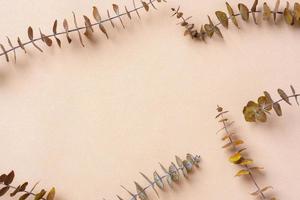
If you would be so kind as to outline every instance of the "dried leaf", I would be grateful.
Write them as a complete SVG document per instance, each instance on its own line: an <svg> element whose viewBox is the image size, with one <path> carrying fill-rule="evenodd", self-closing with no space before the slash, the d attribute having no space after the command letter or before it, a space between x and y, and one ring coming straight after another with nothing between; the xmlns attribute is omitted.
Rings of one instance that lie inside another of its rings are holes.
<svg viewBox="0 0 300 200"><path fill-rule="evenodd" d="M273 188L272 186L268 186L263 188L260 190L255 191L257 192L250 193L251 195L256 196L263 192L264 192L270 189L274 189Z"/></svg>
<svg viewBox="0 0 300 200"><path fill-rule="evenodd" d="M272 12L270 8L267 4L268 3L264 2L263 7L263 19L265 20L269 20L271 16Z"/></svg>
<svg viewBox="0 0 300 200"><path fill-rule="evenodd" d="M251 159L245 159L240 163L238 164L243 165L248 165L253 164L253 160Z"/></svg>
<svg viewBox="0 0 300 200"><path fill-rule="evenodd" d="M153 174L154 180L156 185L162 190L164 189L164 184L162 180L162 179L159 174L155 171Z"/></svg>
<svg viewBox="0 0 300 200"><path fill-rule="evenodd" d="M298 98L298 96L297 96L294 88L291 84L290 87L295 98L295 100L297 104L298 105L299 105Z"/></svg>
<svg viewBox="0 0 300 200"><path fill-rule="evenodd" d="M209 37L211 38L213 36L214 32L214 31L213 27L209 24L205 24L204 27L204 29Z"/></svg>
<svg viewBox="0 0 300 200"><path fill-rule="evenodd" d="M76 17L74 12L72 12L73 16L74 23L75 27L77 30L80 42L83 47L84 47L84 44L83 43L81 34L78 28Z"/></svg>
<svg viewBox="0 0 300 200"><path fill-rule="evenodd" d="M6 174L2 174L0 177L0 183L4 182L5 178L6 178Z"/></svg>
<svg viewBox="0 0 300 200"><path fill-rule="evenodd" d="M122 198L118 195L116 195L119 200L125 200Z"/></svg>
<svg viewBox="0 0 300 200"><path fill-rule="evenodd" d="M53 187L48 194L46 198L46 200L54 200L56 191L55 192L55 188Z"/></svg>
<svg viewBox="0 0 300 200"><path fill-rule="evenodd" d="M237 172L235 176L239 176L248 175L251 173L247 170L241 170Z"/></svg>
<svg viewBox="0 0 300 200"><path fill-rule="evenodd" d="M287 2L286 8L285 8L283 13L285 21L288 25L293 25L294 23L294 18L292 12L289 8L289 2Z"/></svg>
<svg viewBox="0 0 300 200"><path fill-rule="evenodd" d="M108 9L107 11L107 15L110 22L113 28L115 28L115 26L110 15L110 13Z"/></svg>
<svg viewBox="0 0 300 200"><path fill-rule="evenodd" d="M167 169L160 163L159 164L160 166L162 170L163 170L167 177L167 182L171 188L172 186L172 180L170 175Z"/></svg>
<svg viewBox="0 0 300 200"><path fill-rule="evenodd" d="M255 0L251 9L251 14L252 12L253 19L256 25L257 23L256 14L258 2L258 0Z"/></svg>
<svg viewBox="0 0 300 200"><path fill-rule="evenodd" d="M27 186L28 186L28 182L23 183L20 187L20 191L25 191Z"/></svg>
<svg viewBox="0 0 300 200"><path fill-rule="evenodd" d="M93 14L94 18L98 23L101 22L101 16L96 6L93 6Z"/></svg>
<svg viewBox="0 0 300 200"><path fill-rule="evenodd" d="M19 199L20 200L26 200L29 196L31 194L28 193L26 193L22 195Z"/></svg>
<svg viewBox="0 0 300 200"><path fill-rule="evenodd" d="M112 4L113 8L113 9L115 13L118 17L120 21L120 22L122 25L124 29L125 27L122 20L121 16L119 14L119 6L116 4Z"/></svg>
<svg viewBox="0 0 300 200"><path fill-rule="evenodd" d="M9 62L9 58L7 52L2 44L0 44L0 48L1 48L5 56L7 62Z"/></svg>
<svg viewBox="0 0 300 200"><path fill-rule="evenodd" d="M140 173L147 181L152 187L152 188L155 192L158 197L159 197L159 195L156 189L155 188L153 183L152 182L144 173L140 172Z"/></svg>
<svg viewBox="0 0 300 200"><path fill-rule="evenodd" d="M276 23L276 19L280 4L280 0L277 0L275 6L273 13L274 22Z"/></svg>
<svg viewBox="0 0 300 200"><path fill-rule="evenodd" d="M92 34L94 31L92 27L92 25L89 18L87 16L83 15L85 22L86 32L85 30L84 35L88 38L89 38L93 35Z"/></svg>
<svg viewBox="0 0 300 200"><path fill-rule="evenodd" d="M27 53L25 48L19 37L18 37L17 41L19 45L21 48L22 49L23 49L25 53Z"/></svg>
<svg viewBox="0 0 300 200"><path fill-rule="evenodd" d="M193 168L193 163L187 160L183 160L183 164L187 171L188 172L192 172Z"/></svg>
<svg viewBox="0 0 300 200"><path fill-rule="evenodd" d="M140 199L141 200L148 200L149 199L146 193L144 188L140 186L137 182L134 182L134 183L136 187L137 193Z"/></svg>
<svg viewBox="0 0 300 200"><path fill-rule="evenodd" d="M45 42L47 46L51 46L52 44L52 40L47 36L41 32L41 29L39 29L39 30L41 37L42 41Z"/></svg>
<svg viewBox="0 0 300 200"><path fill-rule="evenodd" d="M187 178L188 175L187 170L184 166L183 162L180 157L176 156L175 156L178 167L182 169L182 172L185 178Z"/></svg>
<svg viewBox="0 0 300 200"><path fill-rule="evenodd" d="M126 6L125 5L125 10L127 15L130 20L132 19L131 16L131 15Z"/></svg>
<svg viewBox="0 0 300 200"><path fill-rule="evenodd" d="M280 96L284 101L290 105L291 105L290 100L289 102L289 97L287 95L282 89L279 89L277 90Z"/></svg>
<svg viewBox="0 0 300 200"><path fill-rule="evenodd" d="M12 44L11 41L7 35L6 37L8 41L9 46L10 44L11 49L13 49L14 57L14 61L16 64L16 53L15 49Z"/></svg>
<svg viewBox="0 0 300 200"><path fill-rule="evenodd" d="M225 12L221 11L216 11L215 13L217 17L220 22L224 27L228 28L228 18Z"/></svg>
<svg viewBox="0 0 300 200"><path fill-rule="evenodd" d="M15 196L19 191L20 193L20 184L17 188L16 187L12 193L10 193L11 198L12 197Z"/></svg>
<svg viewBox="0 0 300 200"><path fill-rule="evenodd" d="M229 158L229 161L235 164L237 164L241 161L242 157L242 156L240 152L237 152Z"/></svg>
<svg viewBox="0 0 300 200"><path fill-rule="evenodd" d="M14 179L15 175L14 171L12 171L5 177L4 184L7 185L11 184Z"/></svg>
<svg viewBox="0 0 300 200"><path fill-rule="evenodd" d="M227 1L226 4L227 10L232 21L237 28L239 28L239 26L233 10L229 3Z"/></svg>
<svg viewBox="0 0 300 200"><path fill-rule="evenodd" d="M43 197L46 193L46 192L43 188L37 195L36 193L34 200L39 200L43 198Z"/></svg>
<svg viewBox="0 0 300 200"><path fill-rule="evenodd" d="M0 197L6 194L10 188L9 186L6 186L0 189Z"/></svg>
<svg viewBox="0 0 300 200"><path fill-rule="evenodd" d="M27 33L28 31L28 36L31 41L31 42L35 48L36 47L40 52L43 52L43 50L35 44L33 37L33 30L31 26L29 26L28 29Z"/></svg>
<svg viewBox="0 0 300 200"><path fill-rule="evenodd" d="M249 10L247 6L245 4L239 3L238 6L241 16L244 21L248 21L249 19Z"/></svg>
<svg viewBox="0 0 300 200"><path fill-rule="evenodd" d="M273 101L270 94L266 91L264 91L264 94L267 99L267 102L273 103Z"/></svg>
<svg viewBox="0 0 300 200"><path fill-rule="evenodd" d="M63 25L63 26L66 32L66 37L69 44L70 42L71 44L72 40L69 35L69 30L68 21L65 19L64 18Z"/></svg>
<svg viewBox="0 0 300 200"><path fill-rule="evenodd" d="M255 171L253 170L256 170L257 171L265 169L262 167L252 167L248 169Z"/></svg>
<svg viewBox="0 0 300 200"><path fill-rule="evenodd" d="M148 13L149 10L149 6L146 2L142 1L141 2L144 8Z"/></svg>
<svg viewBox="0 0 300 200"><path fill-rule="evenodd" d="M172 181L177 182L179 181L180 177L180 175L176 166L174 163L170 163L172 164L169 166L169 173L171 177Z"/></svg>
<svg viewBox="0 0 300 200"><path fill-rule="evenodd" d="M300 22L300 4L296 2L294 4L294 15L295 21Z"/></svg>
<svg viewBox="0 0 300 200"><path fill-rule="evenodd" d="M53 26L52 30L54 34L55 39L59 47L61 48L61 41L56 37L57 31L57 20L55 20Z"/></svg>
<svg viewBox="0 0 300 200"><path fill-rule="evenodd" d="M149 0L149 2L153 8L157 10L157 9L154 4L153 2L155 1Z"/></svg>
<svg viewBox="0 0 300 200"><path fill-rule="evenodd" d="M133 200L137 200L136 196L131 192L123 186L121 184L121 186L126 192L130 194Z"/></svg>
<svg viewBox="0 0 300 200"><path fill-rule="evenodd" d="M135 0L133 0L133 2L134 10L135 10L137 15L139 18L140 19L141 19L140 15L136 6Z"/></svg>

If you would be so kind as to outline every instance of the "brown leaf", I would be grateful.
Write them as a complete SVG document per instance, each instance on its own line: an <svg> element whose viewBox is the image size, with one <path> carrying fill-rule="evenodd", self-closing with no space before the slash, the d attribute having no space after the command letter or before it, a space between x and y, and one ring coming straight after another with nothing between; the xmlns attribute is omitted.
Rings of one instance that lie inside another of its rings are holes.
<svg viewBox="0 0 300 200"><path fill-rule="evenodd" d="M0 197L6 194L6 191L7 193L10 188L9 186L6 186L0 189Z"/></svg>
<svg viewBox="0 0 300 200"><path fill-rule="evenodd" d="M20 193L20 184L17 188L16 187L12 193L10 193L11 198L12 197L15 196L19 191Z"/></svg>
<svg viewBox="0 0 300 200"><path fill-rule="evenodd" d="M131 15L126 6L125 5L125 10L127 15L130 20L132 19L131 16Z"/></svg>
<svg viewBox="0 0 300 200"><path fill-rule="evenodd" d="M284 101L290 105L291 105L290 100L289 102L289 97L287 95L282 89L279 89L277 90L279 94Z"/></svg>
<svg viewBox="0 0 300 200"><path fill-rule="evenodd" d="M300 4L296 2L294 4L294 15L295 21L300 22Z"/></svg>
<svg viewBox="0 0 300 200"><path fill-rule="evenodd" d="M149 10L149 6L146 2L142 1L141 2L144 8L148 13Z"/></svg>
<svg viewBox="0 0 300 200"><path fill-rule="evenodd" d="M26 200L29 196L31 194L28 193L26 193L22 195L19 199L20 200Z"/></svg>
<svg viewBox="0 0 300 200"><path fill-rule="evenodd" d="M89 18L87 16L83 15L85 22L86 31L84 33L85 36L89 38L93 35L92 34L94 31L92 27L92 25Z"/></svg>
<svg viewBox="0 0 300 200"><path fill-rule="evenodd" d="M101 22L101 16L96 6L93 6L93 14L94 18L98 23Z"/></svg>
<svg viewBox="0 0 300 200"><path fill-rule="evenodd" d="M52 40L47 36L41 32L41 29L39 29L40 34L41 36L41 40L46 43L47 46L51 46L52 44Z"/></svg>
<svg viewBox="0 0 300 200"><path fill-rule="evenodd" d="M15 175L14 171L12 171L5 177L4 184L7 185L11 184L14 179Z"/></svg>
<svg viewBox="0 0 300 200"><path fill-rule="evenodd" d="M0 42L0 47L2 50L5 56L7 62L9 62L9 58L7 52L2 44Z"/></svg>
<svg viewBox="0 0 300 200"><path fill-rule="evenodd" d="M204 27L204 29L209 37L212 37L214 33L214 31L213 27L209 24L205 24Z"/></svg>
<svg viewBox="0 0 300 200"><path fill-rule="evenodd" d="M134 10L135 10L137 15L139 18L140 19L141 19L140 15L136 6L135 0L133 0L133 4Z"/></svg>
<svg viewBox="0 0 300 200"><path fill-rule="evenodd" d="M217 17L220 22L224 27L228 28L228 18L225 12L221 11L216 11L215 13Z"/></svg>
<svg viewBox="0 0 300 200"><path fill-rule="evenodd" d="M6 178L6 174L2 174L0 177L0 183L4 182L5 178Z"/></svg>
<svg viewBox="0 0 300 200"><path fill-rule="evenodd" d="M297 97L296 92L293 86L291 84L290 87L295 98L295 100L297 104L298 105L299 105L298 96Z"/></svg>
<svg viewBox="0 0 300 200"><path fill-rule="evenodd" d="M68 21L65 19L64 18L63 25L63 26L66 32L66 35L68 43L71 43L72 41L72 40L69 35L69 30Z"/></svg>
<svg viewBox="0 0 300 200"><path fill-rule="evenodd" d="M280 4L280 0L277 0L275 6L273 13L274 22L276 23L277 12L278 12Z"/></svg>
<svg viewBox="0 0 300 200"><path fill-rule="evenodd" d="M263 7L263 19L265 20L269 20L271 16L272 12L270 8L267 4L268 3L264 2Z"/></svg>
<svg viewBox="0 0 300 200"><path fill-rule="evenodd" d="M74 21L75 27L77 30L80 42L83 47L84 47L84 44L83 43L81 34L78 28L76 17L74 12L72 12Z"/></svg>
<svg viewBox="0 0 300 200"><path fill-rule="evenodd" d="M257 23L256 14L258 2L258 0L255 0L251 9L252 14L254 22L255 22L256 25Z"/></svg>
<svg viewBox="0 0 300 200"><path fill-rule="evenodd" d="M293 25L294 23L294 18L292 12L289 8L289 2L287 2L286 8L285 8L283 13L285 21L288 25Z"/></svg>
<svg viewBox="0 0 300 200"><path fill-rule="evenodd" d="M282 116L282 112L281 107L279 103L273 103L273 108L278 116Z"/></svg>
<svg viewBox="0 0 300 200"><path fill-rule="evenodd" d="M54 22L52 30L53 30L54 36L59 47L61 47L61 41L56 37L57 31L57 20L54 21L56 22Z"/></svg>
<svg viewBox="0 0 300 200"><path fill-rule="evenodd" d="M46 193L46 192L43 188L37 195L36 193L34 200L39 200L43 198L43 197Z"/></svg>
<svg viewBox="0 0 300 200"><path fill-rule="evenodd" d="M115 26L110 15L110 13L108 9L107 12L108 18L113 28L115 28Z"/></svg>
<svg viewBox="0 0 300 200"><path fill-rule="evenodd" d="M46 200L54 200L55 196L55 188L53 187L48 194L46 198Z"/></svg>
<svg viewBox="0 0 300 200"><path fill-rule="evenodd" d="M8 41L9 46L10 44L11 49L13 49L14 57L14 61L16 64L16 52L14 47L11 42L11 41L7 35L6 37Z"/></svg>
<svg viewBox="0 0 300 200"><path fill-rule="evenodd" d="M247 6L245 4L239 3L238 6L241 16L244 21L248 21L249 19L249 10Z"/></svg>
<svg viewBox="0 0 300 200"><path fill-rule="evenodd" d="M123 23L122 19L119 13L119 6L116 4L112 4L113 8L113 9L115 13L118 17L120 21L120 22L122 25L124 29L125 27Z"/></svg>
<svg viewBox="0 0 300 200"><path fill-rule="evenodd" d="M25 191L27 186L28 186L28 182L23 183L20 187L20 191Z"/></svg>
<svg viewBox="0 0 300 200"><path fill-rule="evenodd" d="M227 10L232 21L237 28L239 28L239 26L233 10L229 3L227 1L226 4Z"/></svg>
<svg viewBox="0 0 300 200"><path fill-rule="evenodd" d="M134 182L134 185L135 183L137 193L140 199L141 200L148 200L149 199L146 193L144 188L140 186L137 182Z"/></svg>
<svg viewBox="0 0 300 200"><path fill-rule="evenodd" d="M43 52L43 50L35 44L33 37L33 30L31 26L29 26L28 29L27 33L28 31L28 36L31 41L31 42L35 48L36 47L40 52Z"/></svg>
<svg viewBox="0 0 300 200"><path fill-rule="evenodd" d="M17 41L19 45L21 48L22 49L23 49L25 53L27 53L25 48L19 37L18 37Z"/></svg>

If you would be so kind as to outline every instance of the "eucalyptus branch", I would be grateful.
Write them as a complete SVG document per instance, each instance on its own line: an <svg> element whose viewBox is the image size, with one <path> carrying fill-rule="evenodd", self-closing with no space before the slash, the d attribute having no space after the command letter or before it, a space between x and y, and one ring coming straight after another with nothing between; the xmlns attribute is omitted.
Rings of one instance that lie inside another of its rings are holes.
<svg viewBox="0 0 300 200"><path fill-rule="evenodd" d="M291 100L291 98L294 99L299 107L299 103L298 98L300 94L296 94L296 92L293 86L290 86L291 92L292 90L292 95L287 95L282 89L278 89L277 91L281 98L282 99L276 100L278 101L273 101L270 94L266 91L264 91L264 95L259 97L257 101L258 102L250 101L249 101L245 107L244 106L243 112L245 120L249 122L255 122L257 121L262 122L266 122L267 120L267 114L270 114L270 111L273 109L278 116L282 116L282 111L280 103L282 102L286 102L287 104L292 105Z"/></svg>
<svg viewBox="0 0 300 200"><path fill-rule="evenodd" d="M244 157L243 152L247 149L245 148L239 148L240 145L244 144L244 141L237 138L234 133L229 130L229 126L231 126L232 122L230 122L230 120L223 115L229 112L227 111L223 111L223 108L218 106L217 111L218 111L218 115L216 117L222 125L222 129L220 130L224 130L224 135L225 135L222 139L223 141L227 140L229 142L222 147L223 148L231 148L231 149L234 153L231 157L230 155L229 161L234 164L239 165L242 169L237 172L235 176L248 176L256 188L255 192L251 193L251 195L255 196L259 196L261 200L266 200L268 199L264 193L266 191L273 188L271 186L261 187L260 187L255 178L254 173L264 168L253 166L252 167L253 161L254 160ZM275 196L269 199L271 200L275 200Z"/></svg>
<svg viewBox="0 0 300 200"><path fill-rule="evenodd" d="M234 25L238 28L240 28L236 17L240 16L243 21L249 21L251 13L255 24L259 24L258 23L256 14L258 13L263 15L263 20L268 21L272 20L276 23L277 19L277 15L283 16L286 23L290 25L300 24L300 4L295 2L293 11L290 8L290 4L288 1L285 8L283 11L279 11L280 0L276 0L275 8L272 10L266 2L262 5L262 10L257 10L258 0L255 0L250 10L244 3L239 3L238 6L239 13L235 13L233 9L227 1L226 6L228 15L224 12L219 10L215 12L216 17L219 22L214 24L212 20L208 15L208 23L201 25L201 28L199 30L196 28L194 23L189 23L187 19L183 17L183 12L180 11L180 7L171 9L173 13L172 16L176 16L179 19L181 19L180 25L184 27L185 29L184 35L190 35L194 39L198 39L204 41L207 36L211 38L215 34L219 36L219 37L224 38L219 28L220 24L221 25L226 28L230 27L229 26L230 19Z"/></svg>
<svg viewBox="0 0 300 200"><path fill-rule="evenodd" d="M194 167L194 166L199 167L200 160L200 156L196 155L197 156L193 156L192 154L187 154L185 160L181 160L178 156L175 156L177 165L177 167L172 161L168 169L166 168L160 163L159 164L164 174L164 175L160 176L158 172L156 171L153 172L153 180L149 179L144 173L140 172L142 176L148 183L149 184L144 187L142 187L139 183L135 182L134 183L134 184L136 188L136 193L134 193L129 190L123 186L121 184L121 187L132 197L128 200L136 200L139 198L142 200L149 200L149 198L146 192L148 189L152 188L155 193L159 198L159 195L156 188L157 186L160 190L164 190L165 186L165 182L167 182L170 187L173 187L173 183L178 183L180 180L181 174L186 178L188 178L188 173L192 172ZM118 195L116 195L119 200L124 200L123 198Z"/></svg>
<svg viewBox="0 0 300 200"><path fill-rule="evenodd" d="M37 183L32 187L30 191L26 190L27 186L28 186L28 182L24 182L24 183L19 185L16 187L10 184L14 181L15 175L14 171L12 171L8 174L2 174L0 177L0 185L4 186L0 188L0 197L8 193L10 189L14 190L10 193L10 197L13 197L17 195L17 194L21 195L19 198L19 200L24 200L28 198L29 196L33 196L34 198L34 200L54 200L55 196L55 189L54 187L48 192L44 189L37 193L34 192L35 187L39 184Z"/></svg>
<svg viewBox="0 0 300 200"><path fill-rule="evenodd" d="M23 43L19 37L17 38L18 45L13 46L11 41L8 36L7 38L10 48L6 50L4 45L0 44L0 48L4 52L0 53L0 57L5 56L7 62L9 62L9 53L12 52L14 53L14 59L16 62L16 50L22 48L26 54L26 48L24 47L31 44L40 51L43 52L43 50L37 46L36 42L40 41L44 42L48 46L52 46L52 40L55 39L59 47L61 47L61 40L56 36L66 35L69 43L73 40L70 38L69 33L76 32L78 33L81 45L84 46L82 41L82 37L80 31L86 29L84 34L87 38L91 37L93 32L94 32L93 28L99 25L99 28L108 39L108 34L103 24L107 22L110 22L114 29L114 26L113 20L118 19L121 23L124 29L125 28L122 19L125 15L130 19L132 19L132 13L136 13L140 19L139 11L144 8L148 13L150 6L157 9L153 3L158 2L159 3L166 0L150 0L147 2L141 1L141 5L137 7L135 1L133 0L133 8L129 11L126 6L124 7L125 11L121 13L118 5L116 4L112 5L115 16L110 16L109 9L107 12L108 18L104 19L103 20L97 8L98 7L93 7L93 16L97 22L92 23L88 17L84 15L85 25L78 28L75 14L73 13L74 22L75 28L69 29L68 23L66 19L63 21L63 25L64 31L57 32L57 20L55 20L53 27L53 33L44 35L39 28L40 33L40 37L33 38L33 31L30 25L28 29L28 36L30 40Z"/></svg>

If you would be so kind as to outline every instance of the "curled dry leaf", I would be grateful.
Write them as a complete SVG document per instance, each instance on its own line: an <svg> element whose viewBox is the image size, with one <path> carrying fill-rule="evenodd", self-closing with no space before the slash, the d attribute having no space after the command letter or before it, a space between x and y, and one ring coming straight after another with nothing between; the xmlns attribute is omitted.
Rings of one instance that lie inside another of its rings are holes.
<svg viewBox="0 0 300 200"><path fill-rule="evenodd" d="M149 6L146 2L142 1L141 2L144 8L148 13L149 10Z"/></svg>
<svg viewBox="0 0 300 200"><path fill-rule="evenodd" d="M14 57L14 61L16 64L16 51L12 44L12 43L8 36L6 36L8 43L11 48L12 49L13 49Z"/></svg>
<svg viewBox="0 0 300 200"><path fill-rule="evenodd" d="M80 42L83 47L84 47L84 45L82 39L81 32L79 31L77 22L76 17L74 12L72 12L73 16L74 23L75 27L77 30Z"/></svg>
<svg viewBox="0 0 300 200"><path fill-rule="evenodd" d="M47 46L51 46L52 45L52 41L49 37L42 33L41 29L39 29L40 34L43 42L46 43Z"/></svg>
<svg viewBox="0 0 300 200"><path fill-rule="evenodd" d="M106 39L109 39L108 34L104 26L102 25L101 20L101 16L97 8L97 7L94 6L93 9L93 15L95 19L99 25L99 28L103 34L106 34L104 35L108 38Z"/></svg>
<svg viewBox="0 0 300 200"><path fill-rule="evenodd" d="M232 21L237 28L239 28L239 26L237 20L235 16L235 14L232 8L228 2L226 2L226 4L227 10L229 14Z"/></svg>
<svg viewBox="0 0 300 200"><path fill-rule="evenodd" d="M272 12L270 8L266 2L264 2L263 7L263 19L265 20L269 20L271 16Z"/></svg>
<svg viewBox="0 0 300 200"><path fill-rule="evenodd" d="M125 27L122 20L121 15L120 17L119 6L117 4L113 4L112 3L113 9L115 13L118 17L120 21L120 23L121 23L123 28L125 28Z"/></svg>
<svg viewBox="0 0 300 200"><path fill-rule="evenodd" d="M91 38L94 31L92 27L91 21L90 20L87 16L83 15L83 16L85 23L86 30L85 30L84 34L87 38Z"/></svg>
<svg viewBox="0 0 300 200"><path fill-rule="evenodd" d="M57 22L58 24L57 20L55 20L53 26L52 30L54 34L54 37L59 47L61 48L61 42L59 38L58 39L56 35L57 33Z"/></svg>
<svg viewBox="0 0 300 200"><path fill-rule="evenodd" d="M72 40L69 35L69 27L68 22L65 18L63 22L63 26L66 32L66 37L69 44L70 42L71 44Z"/></svg>
<svg viewBox="0 0 300 200"><path fill-rule="evenodd" d="M251 9L253 19L255 23L256 25L257 23L256 14L258 2L258 0L255 0Z"/></svg>
<svg viewBox="0 0 300 200"><path fill-rule="evenodd" d="M35 47L41 52L43 52L43 50L35 44L33 36L33 30L31 26L29 26L28 29L27 33L28 31L28 36L34 47Z"/></svg>
<svg viewBox="0 0 300 200"><path fill-rule="evenodd" d="M0 47L3 52L5 55L6 61L9 62L9 58L7 53L3 45L0 43Z"/></svg>

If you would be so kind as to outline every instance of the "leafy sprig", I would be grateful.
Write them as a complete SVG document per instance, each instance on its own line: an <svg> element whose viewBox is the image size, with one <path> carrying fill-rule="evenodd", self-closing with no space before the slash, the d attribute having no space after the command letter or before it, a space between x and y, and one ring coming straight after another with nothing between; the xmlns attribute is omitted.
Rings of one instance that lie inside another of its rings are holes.
<svg viewBox="0 0 300 200"><path fill-rule="evenodd" d="M160 190L164 190L165 186L165 181L171 187L173 187L173 183L177 183L179 182L182 175L186 178L188 178L188 173L192 172L195 165L198 169L200 161L200 156L198 155L194 156L194 155L188 153L186 156L186 159L182 160L179 156L175 156L177 165L173 162L172 161L168 168L164 167L160 162L159 164L163 172L163 175L161 175L156 171L153 172L153 180L148 177L144 173L140 172L141 176L149 183L147 186L142 187L139 183L135 182L134 183L136 189L136 193L131 192L130 190L125 187L121 185L122 188L131 196L130 200L137 200L138 198L141 200L149 200L149 198L146 192L149 189L153 189L153 190L159 198L159 195L156 188L156 187L160 189ZM119 200L124 200L123 198L118 195L116 195Z"/></svg>
<svg viewBox="0 0 300 200"><path fill-rule="evenodd" d="M12 185L11 185L15 177L15 175L14 171L9 172L11 173L6 174L2 174L0 177L0 185L3 185L0 189L0 197L5 195L5 194L9 193L9 196L12 197L19 195L19 200L25 200L32 196L34 200L54 200L55 196L55 190L54 186L48 193L45 189L41 189L39 193L34 192L35 187L39 184L37 183L29 190L27 190L28 185L28 181L21 184L16 187Z"/></svg>
<svg viewBox="0 0 300 200"><path fill-rule="evenodd" d="M222 125L222 127L217 133L222 131L224 132L224 136L222 138L223 141L227 141L227 142L222 148L231 150L231 152L233 152L229 158L229 161L234 164L239 166L240 168L236 174L235 176L239 177L244 176L248 176L251 181L256 188L256 192L249 193L254 196L258 196L262 199L265 200L269 199L270 200L276 200L276 198L274 197L268 198L265 192L270 189L274 189L272 188L274 187L270 186L261 187L257 182L254 175L256 172L261 170L264 168L254 165L254 161L251 158L247 157L246 152L245 154L247 148L241 147L244 143L244 141L238 138L237 134L236 134L230 130L230 126L234 123L228 119L228 118L224 116L229 111L224 111L223 108L218 106L217 109L218 113L216 117Z"/></svg>
<svg viewBox="0 0 300 200"><path fill-rule="evenodd" d="M114 29L115 27L114 20L119 20L123 28L125 28L122 18L126 16L131 20L132 18L132 14L136 13L139 18L141 18L139 12L142 8L143 9L148 12L150 9L150 7L157 9L154 3L157 2L159 3L167 0L157 0L141 1L141 5L137 6L134 0L133 1L133 7L130 11L125 5L124 10L122 13L118 4L112 4L114 15L112 17L108 9L106 12L107 14L107 19L103 19L97 7L94 6L92 13L94 18L96 22L92 23L89 17L83 14L84 23L85 25L80 27L78 26L76 16L74 12L72 12L73 16L74 28L70 29L68 21L65 18L62 23L64 31L58 32L57 30L58 22L59 21L55 20L52 27L52 34L44 34L39 28L39 37L34 37L34 33L33 29L30 25L27 30L27 34L29 39L29 41L23 43L19 37L17 39L17 45L13 45L10 38L6 36L9 48L5 48L3 44L0 44L0 49L3 51L0 53L0 57L5 56L6 61L9 62L10 58L9 54L13 53L14 60L16 63L16 49L22 49L26 53L27 51L25 47L31 44L39 51L42 52L44 51L38 46L37 42L43 41L48 47L52 46L54 40L60 48L61 46L61 39L59 39L59 35L64 35L69 43L73 42L69 33L77 32L81 45L84 47L81 30L85 30L84 35L89 39L91 38L94 32L94 27L98 26L101 32L109 39L109 35L103 23L109 22Z"/></svg>
<svg viewBox="0 0 300 200"><path fill-rule="evenodd" d="M258 122L256 121L262 122L266 122L267 120L267 114L270 114L270 111L273 109L278 116L282 116L282 111L280 103L284 102L290 105L292 105L291 100L289 99L294 99L299 107L299 103L298 98L300 94L296 94L296 92L293 86L291 84L290 88L292 93L291 95L287 95L282 89L278 89L277 91L281 99L277 100L278 101L273 101L270 94L266 91L264 91L264 95L259 97L257 101L258 102L250 101L249 101L243 110L244 117L247 122Z"/></svg>
<svg viewBox="0 0 300 200"><path fill-rule="evenodd" d="M185 28L184 35L189 35L193 39L197 39L203 41L208 37L211 38L215 34L222 38L224 38L218 26L222 25L223 27L227 29L230 21L238 28L240 28L237 17L239 16L244 21L249 21L251 14L255 24L258 24L257 14L262 14L262 19L265 21L272 21L276 23L278 19L278 15L283 17L286 24L291 25L295 25L300 24L300 4L295 1L294 6L291 10L289 1L287 2L285 8L282 10L279 9L280 5L280 0L277 0L273 10L268 4L269 3L264 2L261 9L258 9L258 0L255 0L250 10L244 3L239 3L237 7L238 7L239 13L235 13L231 5L227 1L226 4L227 14L223 11L219 10L214 13L218 21L217 23L214 23L210 16L208 14L208 22L200 26L200 28L196 28L194 23L189 23L188 21L191 17L185 18L183 13L178 6L178 9L172 8L173 16L175 16L182 21L179 24Z"/></svg>

